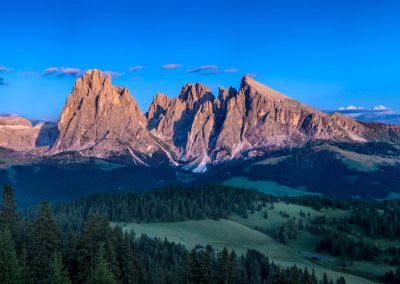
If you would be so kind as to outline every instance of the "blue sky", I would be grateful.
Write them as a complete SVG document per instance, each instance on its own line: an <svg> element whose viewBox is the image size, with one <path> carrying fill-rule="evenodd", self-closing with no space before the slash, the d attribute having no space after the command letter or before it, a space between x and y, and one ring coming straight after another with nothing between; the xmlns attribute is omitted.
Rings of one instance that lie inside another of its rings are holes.
<svg viewBox="0 0 400 284"><path fill-rule="evenodd" d="M157 91L161 91L172 97L177 95L182 85L188 82L201 82L208 85L214 90L219 86L239 86L241 76L251 73L255 75L255 79L289 96L323 110L334 109L349 105L368 107L383 105L400 111L400 16L400 4L396 1L307 1L269 0L225 1L211 0L193 1L143 1L49 0L33 1L5 0L1 2L0 87L0 113L14 113L37 119L57 118L75 81L75 69L83 70L95 68L114 72L113 84L128 87L144 112ZM56 66L59 72L44 76L45 70ZM162 69L167 64L176 68ZM195 71L202 66L206 66L205 70Z"/></svg>

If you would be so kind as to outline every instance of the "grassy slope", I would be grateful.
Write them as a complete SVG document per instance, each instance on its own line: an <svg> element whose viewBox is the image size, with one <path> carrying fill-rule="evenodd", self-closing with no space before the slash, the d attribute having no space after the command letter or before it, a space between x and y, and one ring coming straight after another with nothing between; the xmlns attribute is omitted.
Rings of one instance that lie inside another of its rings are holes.
<svg viewBox="0 0 400 284"><path fill-rule="evenodd" d="M250 214L246 220L239 216L233 216L228 220L204 220L164 223L136 224L137 223L121 224L125 230L133 230L139 235L143 233L153 237L166 238L177 243L181 243L190 248L197 244L209 244L218 249L225 247L234 249L240 254L251 248L258 250L266 254L272 260L283 265L296 265L300 267L307 267L314 270L320 278L325 271L333 278L343 275L347 279L347 283L374 283L364 278L352 274L357 274L365 275L365 269L371 269L370 265L362 266L363 263L355 263L354 267L354 271L350 271L351 274L334 271L340 266L341 261L328 255L318 255L323 256L322 260L317 263L303 257L304 252L313 252L316 243L320 238L307 232L302 232L298 239L291 242L289 246L282 245L274 239L253 229L257 225L273 230L279 225L287 220L278 213L285 210L291 217L296 216L296 219L300 218L299 213L301 209L306 214L310 213L310 217L307 216L303 219L312 218L318 215L324 214L328 216L342 216L348 213L341 210L326 210L316 211L310 208L291 204L278 203L274 205L274 209L268 209L269 218L266 221L263 217L263 210L254 214ZM383 272L381 267L375 268L378 275Z"/></svg>
<svg viewBox="0 0 400 284"><path fill-rule="evenodd" d="M300 187L302 188L295 189L290 187L279 185L278 183L271 181L258 181L250 180L245 177L233 177L225 181L221 184L228 186L233 186L250 189L256 189L261 192L267 194L277 195L282 196L298 196L311 194L314 195L319 195L318 193L306 192L306 188Z"/></svg>
<svg viewBox="0 0 400 284"><path fill-rule="evenodd" d="M355 152L344 150L332 145L325 145L321 148L331 151L335 153L337 158L344 162L348 168L352 169L356 169L360 171L370 172L378 169L382 166L393 166L400 162L400 158L397 156L389 157L391 156L384 157L377 155L370 155L362 154Z"/></svg>

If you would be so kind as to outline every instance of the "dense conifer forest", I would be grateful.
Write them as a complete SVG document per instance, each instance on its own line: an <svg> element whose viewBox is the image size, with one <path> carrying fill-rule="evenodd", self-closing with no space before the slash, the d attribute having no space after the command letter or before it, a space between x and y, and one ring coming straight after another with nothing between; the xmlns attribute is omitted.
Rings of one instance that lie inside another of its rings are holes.
<svg viewBox="0 0 400 284"><path fill-rule="evenodd" d="M212 191L211 187L190 189L178 188L171 188L142 195L121 194L107 196L101 195L62 205L51 206L44 200L37 209L25 211L21 214L17 212L12 187L4 186L0 218L0 283L161 283L345 283L345 279L341 278L333 280L326 275L321 279L317 279L314 272L294 266L285 268L271 262L268 257L255 250L248 250L244 255L237 255L234 250L223 249L218 251L209 246L197 246L190 250L178 244L144 235L136 236L134 232L123 232L120 227L110 225L109 219L118 219L148 222L154 221L192 219L209 217L220 218L235 212L242 215L245 210L254 210L253 201L272 201L267 197L254 192L222 187ZM143 209L131 214L132 208L140 205ZM167 214L162 213L161 209L166 210ZM75 222L80 225L72 226Z"/></svg>

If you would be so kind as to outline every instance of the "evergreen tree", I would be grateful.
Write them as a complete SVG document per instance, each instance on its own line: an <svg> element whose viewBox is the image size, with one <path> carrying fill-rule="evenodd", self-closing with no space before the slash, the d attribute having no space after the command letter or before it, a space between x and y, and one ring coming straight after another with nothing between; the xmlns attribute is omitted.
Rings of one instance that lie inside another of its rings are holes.
<svg viewBox="0 0 400 284"><path fill-rule="evenodd" d="M72 282L69 279L68 274L65 269L62 260L61 252L55 251L53 257L52 261L50 263L50 273L47 279L47 283L52 284L68 284Z"/></svg>
<svg viewBox="0 0 400 284"><path fill-rule="evenodd" d="M229 283L237 283L238 277L238 264L236 258L236 253L232 250L229 257Z"/></svg>
<svg viewBox="0 0 400 284"><path fill-rule="evenodd" d="M120 257L120 264L121 282L124 284L134 284L138 283L138 272L137 267L135 267L134 255L130 239L129 238L128 234L125 234L124 237L122 245L120 246L120 250L118 253Z"/></svg>
<svg viewBox="0 0 400 284"><path fill-rule="evenodd" d="M17 212L16 209L16 205L12 188L8 185L4 185L3 196L3 200L2 209L0 215L0 229L2 229L7 228L10 232L13 238L14 236L15 238L16 230L16 225L18 218Z"/></svg>
<svg viewBox="0 0 400 284"><path fill-rule="evenodd" d="M45 201L43 201L40 206L36 220L34 221L33 236L33 241L31 245L31 266L33 277L36 283L45 283L47 278L51 273L51 266L50 264L53 258L55 251L59 248L60 243L57 225L50 210L49 204Z"/></svg>
<svg viewBox="0 0 400 284"><path fill-rule="evenodd" d="M75 259L77 260L76 266L78 270L76 274L75 281L81 283L88 281L88 278L93 274L95 266L95 262L97 255L97 253L100 243L103 243L103 249L105 249L104 245L109 234L109 223L107 219L95 214L90 214L86 223L84 227L81 235L77 241L76 248L76 255Z"/></svg>
<svg viewBox="0 0 400 284"><path fill-rule="evenodd" d="M200 278L200 283L209 284L213 283L214 281L213 268L213 256L212 247L211 249L207 248L202 254Z"/></svg>
<svg viewBox="0 0 400 284"><path fill-rule="evenodd" d="M135 279L137 279L137 283L142 283L144 282L146 278L145 271L143 266L141 254L139 246L135 243L134 242L132 246L133 248L133 270L135 273ZM134 236L130 237L133 238L133 237Z"/></svg>
<svg viewBox="0 0 400 284"><path fill-rule="evenodd" d="M110 268L110 264L107 262L105 254L104 244L102 242L99 246L97 254L95 261L95 268L92 275L91 279L91 283L96 284L116 284L117 282Z"/></svg>
<svg viewBox="0 0 400 284"><path fill-rule="evenodd" d="M20 269L15 250L14 244L11 238L11 235L8 229L3 229L0 233L0 283L9 284L21 283L20 280Z"/></svg>
<svg viewBox="0 0 400 284"><path fill-rule="evenodd" d="M199 281L201 276L200 265L199 265L197 253L195 248L193 248L190 252L188 256L187 262L187 283L194 283L192 284L199 283Z"/></svg>
<svg viewBox="0 0 400 284"><path fill-rule="evenodd" d="M20 251L19 259L20 267L20 276L21 282L25 284L29 284L33 283L31 275L31 273L28 261L28 252L25 246L23 246Z"/></svg>
<svg viewBox="0 0 400 284"><path fill-rule="evenodd" d="M218 265L217 278L217 282L221 284L226 284L230 283L231 275L231 268L230 264L231 262L229 253L226 247L224 247L222 251L218 254Z"/></svg>

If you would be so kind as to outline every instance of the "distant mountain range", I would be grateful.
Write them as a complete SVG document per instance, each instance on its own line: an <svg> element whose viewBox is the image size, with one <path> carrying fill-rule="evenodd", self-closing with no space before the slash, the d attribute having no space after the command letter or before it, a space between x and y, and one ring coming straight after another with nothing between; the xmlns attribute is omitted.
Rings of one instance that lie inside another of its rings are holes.
<svg viewBox="0 0 400 284"><path fill-rule="evenodd" d="M29 120L15 116L0 116L0 147L16 151L21 154L40 157L54 156L73 152L84 157L93 157L105 159L117 159L145 167L167 163L172 166L196 173L205 172L209 166L219 164L225 161L261 156L269 151L284 148L300 147L309 142L323 141L334 142L353 142L357 143L370 142L400 142L400 126L380 123L362 122L340 113L327 114L289 98L257 82L249 77L243 77L238 90L232 87L219 89L219 93L216 97L208 87L198 83L184 85L177 97L171 99L161 93L157 93L146 114L141 111L128 89L113 86L110 75L105 76L100 70L89 70L75 82L73 89L63 109L58 123L43 122L33 125Z"/></svg>

